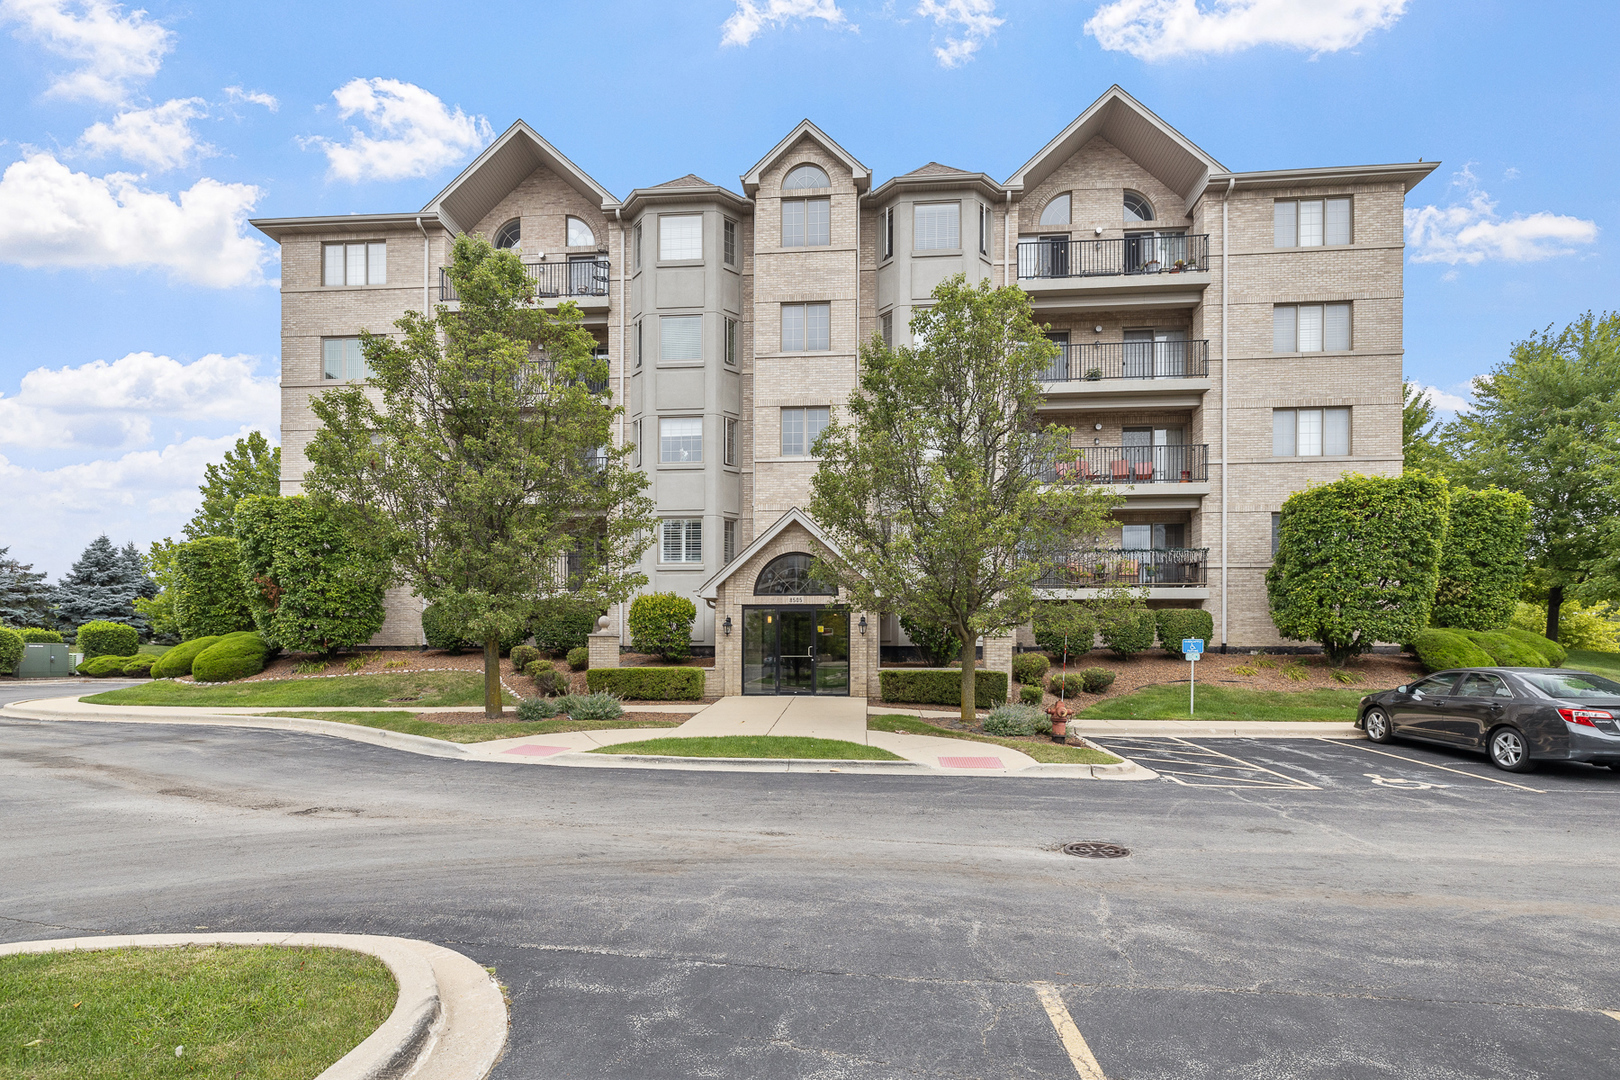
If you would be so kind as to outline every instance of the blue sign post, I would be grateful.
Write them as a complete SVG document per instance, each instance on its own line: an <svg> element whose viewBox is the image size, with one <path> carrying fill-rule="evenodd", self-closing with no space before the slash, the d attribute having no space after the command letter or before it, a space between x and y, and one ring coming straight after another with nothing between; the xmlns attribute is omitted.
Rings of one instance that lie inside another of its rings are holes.
<svg viewBox="0 0 1620 1080"><path fill-rule="evenodd" d="M1195 696L1195 681L1196 663L1203 652L1205 643L1202 639L1194 638L1182 640L1182 650L1185 657L1193 666L1189 668L1190 673L1189 690L1189 716L1194 716Z"/></svg>

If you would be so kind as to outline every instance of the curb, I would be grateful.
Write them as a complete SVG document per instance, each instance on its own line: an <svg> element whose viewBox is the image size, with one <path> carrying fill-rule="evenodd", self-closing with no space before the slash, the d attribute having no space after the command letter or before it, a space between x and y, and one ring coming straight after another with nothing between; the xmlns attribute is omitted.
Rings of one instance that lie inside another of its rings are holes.
<svg viewBox="0 0 1620 1080"><path fill-rule="evenodd" d="M491 974L462 954L423 941L375 935L333 934L219 933L192 934L111 935L0 944L0 956L22 954L135 947L156 948L189 945L264 945L337 948L372 955L387 965L399 988L396 1006L380 1027L318 1076L317 1080L391 1080L409 1075L414 1080L484 1080L504 1052L508 1026L504 999ZM444 994L440 976L452 992Z"/></svg>

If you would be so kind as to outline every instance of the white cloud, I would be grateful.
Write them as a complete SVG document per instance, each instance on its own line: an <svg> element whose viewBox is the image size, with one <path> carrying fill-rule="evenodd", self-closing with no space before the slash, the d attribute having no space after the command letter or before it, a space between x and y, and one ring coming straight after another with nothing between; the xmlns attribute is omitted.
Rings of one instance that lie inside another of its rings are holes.
<svg viewBox="0 0 1620 1080"><path fill-rule="evenodd" d="M936 24L959 36L948 36L944 45L934 48L935 55L940 65L946 68L956 68L971 60L976 54L984 39L991 35L1005 20L995 15L995 0L921 0L916 10L918 15L933 18Z"/></svg>
<svg viewBox="0 0 1620 1080"><path fill-rule="evenodd" d="M164 171L185 165L199 157L212 154L212 148L199 141L191 127L191 121L207 115L204 99L200 98L172 99L160 105L144 109L131 109L120 112L111 123L97 122L84 132L81 142L93 156L115 153L156 171Z"/></svg>
<svg viewBox="0 0 1620 1080"><path fill-rule="evenodd" d="M266 92L245 90L239 86L224 87L224 92L231 103L245 103L258 105L264 107L271 112L279 112L279 102L277 98Z"/></svg>
<svg viewBox="0 0 1620 1080"><path fill-rule="evenodd" d="M78 68L57 77L48 90L52 96L116 103L125 99L132 85L150 78L158 72L163 56L172 46L172 31L148 19L142 9L125 13L121 5L103 0L0 0L0 19L19 25L18 35L34 40L55 54L80 63Z"/></svg>
<svg viewBox="0 0 1620 1080"><path fill-rule="evenodd" d="M0 443L44 449L80 447L131 448L150 443L153 417L171 417L185 421L220 420L272 430L278 422L280 402L277 379L255 376L256 357L209 354L187 364L148 352L136 352L109 363L98 360L75 367L39 368L24 374L17 395L0 397Z"/></svg>
<svg viewBox="0 0 1620 1080"><path fill-rule="evenodd" d="M329 159L329 177L355 182L366 180L391 180L426 176L448 165L458 163L487 142L493 132L483 116L468 116L458 107L451 111L438 97L413 84L382 78L355 78L333 92L342 119L362 114L372 127L370 133L351 128L349 141L343 144L319 136L305 140L306 145L320 146Z"/></svg>
<svg viewBox="0 0 1620 1080"><path fill-rule="evenodd" d="M775 27L796 19L820 19L829 27L847 26L846 16L833 0L738 0L736 10L723 25L722 45L748 45L763 29Z"/></svg>
<svg viewBox="0 0 1620 1080"><path fill-rule="evenodd" d="M1371 31L1391 27L1405 12L1407 0L1204 0L1113 0L1100 6L1084 28L1106 50L1126 52L1142 60L1155 61L1184 55L1230 53L1261 45L1283 46L1318 53L1339 51L1358 45Z"/></svg>
<svg viewBox="0 0 1620 1080"><path fill-rule="evenodd" d="M1452 180L1452 187L1461 190L1461 200L1444 207L1433 205L1407 208L1404 212L1406 240L1413 252L1412 262L1476 265L1490 258L1519 263L1578 253L1578 246L1594 243L1599 231L1595 221L1545 212L1502 218L1497 212L1497 203L1478 187L1476 175L1466 165Z"/></svg>
<svg viewBox="0 0 1620 1080"><path fill-rule="evenodd" d="M1422 396L1426 398L1435 409L1442 413L1456 414L1470 411L1475 407L1471 399L1434 386L1423 385L1418 388Z"/></svg>
<svg viewBox="0 0 1620 1080"><path fill-rule="evenodd" d="M9 166L0 178L0 261L28 266L119 267L163 267L179 278L213 288L263 284L263 265L271 255L263 242L244 233L246 218L262 193L256 186L201 179L175 197L139 188L133 175L116 173L99 178L71 170L48 153L35 153Z"/></svg>

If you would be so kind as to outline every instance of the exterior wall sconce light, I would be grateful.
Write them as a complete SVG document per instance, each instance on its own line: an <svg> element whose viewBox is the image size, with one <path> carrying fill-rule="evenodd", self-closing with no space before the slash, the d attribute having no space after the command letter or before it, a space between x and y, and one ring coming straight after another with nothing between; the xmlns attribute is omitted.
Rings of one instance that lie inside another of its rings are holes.
<svg viewBox="0 0 1620 1080"><path fill-rule="evenodd" d="M731 635L733 623L731 616L728 615L724 620L722 626L723 634L727 636Z"/></svg>
<svg viewBox="0 0 1620 1080"><path fill-rule="evenodd" d="M866 617L864 614L860 617L858 625L859 630L862 635L866 634L868 627L868 622Z"/></svg>

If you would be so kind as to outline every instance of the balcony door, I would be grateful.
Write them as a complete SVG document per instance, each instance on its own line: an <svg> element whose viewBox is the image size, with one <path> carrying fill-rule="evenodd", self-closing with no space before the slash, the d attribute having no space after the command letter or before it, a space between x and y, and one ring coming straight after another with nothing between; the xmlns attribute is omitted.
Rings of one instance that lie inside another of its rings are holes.
<svg viewBox="0 0 1620 1080"><path fill-rule="evenodd" d="M1122 525L1122 547L1135 550L1162 550L1185 547L1185 523L1153 523L1155 524Z"/></svg>
<svg viewBox="0 0 1620 1080"><path fill-rule="evenodd" d="M1123 332L1124 372L1125 378L1181 378L1186 376L1188 344L1186 330L1144 329L1131 329Z"/></svg>
<svg viewBox="0 0 1620 1080"><path fill-rule="evenodd" d="M1186 261L1188 253L1188 242L1186 234L1181 232L1133 231L1125 234L1125 273L1155 273L1172 269L1177 261Z"/></svg>
<svg viewBox="0 0 1620 1080"><path fill-rule="evenodd" d="M1045 336L1062 350L1050 362L1042 376L1043 381L1054 382L1067 381L1077 376L1077 373L1071 373L1070 335L1068 331L1048 331Z"/></svg>
<svg viewBox="0 0 1620 1080"><path fill-rule="evenodd" d="M1122 440L1124 457L1129 464L1131 483L1176 481L1183 478L1183 472L1189 469L1184 442L1185 429L1179 427L1128 427L1123 429Z"/></svg>
<svg viewBox="0 0 1620 1080"><path fill-rule="evenodd" d="M599 269L597 255L570 255L568 261L568 279L567 295L600 295L605 293L605 273Z"/></svg>
<svg viewBox="0 0 1620 1080"><path fill-rule="evenodd" d="M1069 235L1065 234L1043 235L1039 238L1036 277L1069 277Z"/></svg>

